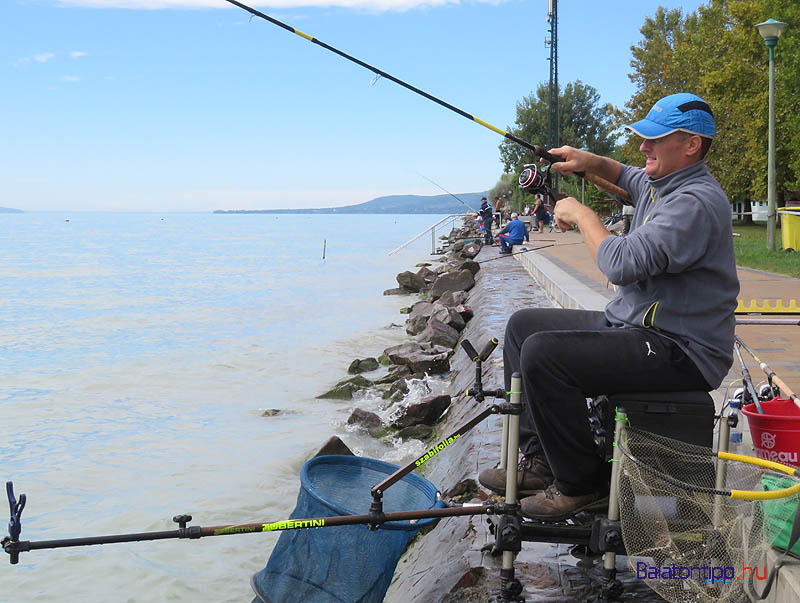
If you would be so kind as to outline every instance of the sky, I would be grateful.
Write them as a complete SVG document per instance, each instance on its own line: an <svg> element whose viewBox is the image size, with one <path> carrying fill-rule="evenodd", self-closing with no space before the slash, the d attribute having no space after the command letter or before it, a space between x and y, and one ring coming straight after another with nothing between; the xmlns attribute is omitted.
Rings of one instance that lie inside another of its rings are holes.
<svg viewBox="0 0 800 603"><path fill-rule="evenodd" d="M442 194L425 176L454 194L489 190L503 173L498 150L502 136L411 92L316 45L221 0L1 0L0 5L0 132L0 206L33 211L206 211L213 210L330 207L361 203L384 194ZM513 126L518 101L549 80L547 0L252 0L244 3L417 87L501 129ZM635 91L629 79L631 47L641 39L640 28L659 6L695 11L701 0L562 0L558 4L559 80L562 86L577 79L598 89L602 102L622 106Z"/></svg>

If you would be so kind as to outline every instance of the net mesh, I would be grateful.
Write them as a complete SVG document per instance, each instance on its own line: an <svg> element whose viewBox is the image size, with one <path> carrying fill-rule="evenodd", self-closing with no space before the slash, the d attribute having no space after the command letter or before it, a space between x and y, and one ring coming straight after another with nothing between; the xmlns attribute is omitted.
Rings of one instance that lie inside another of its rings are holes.
<svg viewBox="0 0 800 603"><path fill-rule="evenodd" d="M715 492L721 490L776 490L796 485L798 479L749 464L718 459L712 450L628 427L623 431L618 445L622 453L620 477L620 513L624 543L632 571L667 601L694 602L745 602L752 587L761 593L772 565L766 559L771 546L786 547L799 500L798 495L767 501L738 500Z"/></svg>
<svg viewBox="0 0 800 603"><path fill-rule="evenodd" d="M399 560L411 538L420 530L435 524L434 518L414 521L388 522L373 532L364 525L357 525L283 531L265 567L252 577L251 584L260 603L380 603L383 599ZM307 462L301 471L301 487L291 519L368 514L372 499L369 490L399 469L395 465L364 457L331 455L316 457ZM437 490L433 483L411 472L385 491L383 499L383 512L411 511L443 506L437 499Z"/></svg>

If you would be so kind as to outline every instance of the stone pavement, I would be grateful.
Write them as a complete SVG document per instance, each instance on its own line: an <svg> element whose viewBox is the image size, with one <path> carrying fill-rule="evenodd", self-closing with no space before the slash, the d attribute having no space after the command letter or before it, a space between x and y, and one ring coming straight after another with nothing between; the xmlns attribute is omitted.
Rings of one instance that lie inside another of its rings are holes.
<svg viewBox="0 0 800 603"><path fill-rule="evenodd" d="M576 232L554 233L531 233L531 243L515 247L514 252L542 246L541 250L514 256L531 274L555 301L563 307L601 311L613 293L613 287L596 265L580 234ZM796 394L800 395L800 326L772 325L748 325L738 324L736 330L737 334ZM800 303L800 279L739 267L738 272L741 289L738 299L747 304L752 300L783 301L785 306L793 299ZM789 558L779 576L779 580L767 600L777 602L800 600L800 561ZM734 357L734 366L714 396L719 411L728 388L732 390L741 386L741 371L738 360ZM743 350L742 354L755 384L766 381L766 377L754 360ZM799 315L778 314L769 316L800 319ZM749 433L745 422L745 442L749 442Z"/></svg>

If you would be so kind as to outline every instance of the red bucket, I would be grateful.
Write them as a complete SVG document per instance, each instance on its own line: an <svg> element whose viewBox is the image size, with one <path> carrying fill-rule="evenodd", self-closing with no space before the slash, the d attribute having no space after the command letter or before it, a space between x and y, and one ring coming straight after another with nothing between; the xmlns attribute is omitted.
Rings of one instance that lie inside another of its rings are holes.
<svg viewBox="0 0 800 603"><path fill-rule="evenodd" d="M743 407L742 411L747 417L756 454L759 458L800 467L800 410L791 399L776 398L761 403L765 414L759 414L753 402Z"/></svg>

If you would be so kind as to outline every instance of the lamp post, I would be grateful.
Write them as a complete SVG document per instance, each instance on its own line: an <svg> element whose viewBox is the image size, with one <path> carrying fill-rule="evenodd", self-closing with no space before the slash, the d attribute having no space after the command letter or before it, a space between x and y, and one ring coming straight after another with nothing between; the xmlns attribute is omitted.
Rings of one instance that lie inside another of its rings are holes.
<svg viewBox="0 0 800 603"><path fill-rule="evenodd" d="M775 251L776 209L775 144L775 119L774 96L774 50L781 34L788 24L770 18L770 19L756 26L769 51L769 113L768 136L768 192L767 249Z"/></svg>

